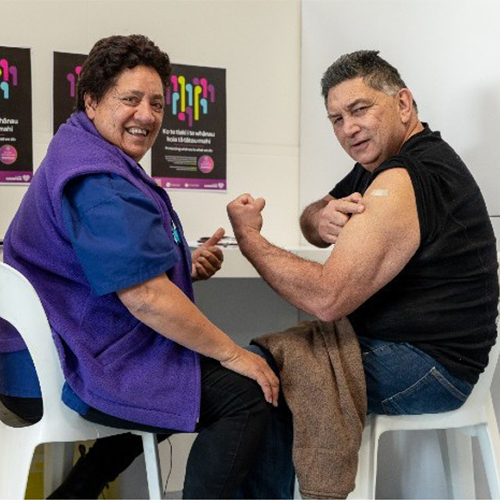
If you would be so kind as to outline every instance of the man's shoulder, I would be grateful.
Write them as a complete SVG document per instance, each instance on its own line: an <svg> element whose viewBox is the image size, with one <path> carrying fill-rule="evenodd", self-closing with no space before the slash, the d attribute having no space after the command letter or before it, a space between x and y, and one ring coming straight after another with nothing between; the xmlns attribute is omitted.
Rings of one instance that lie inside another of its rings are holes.
<svg viewBox="0 0 500 500"><path fill-rule="evenodd" d="M420 132L410 137L403 145L397 157L405 157L425 162L425 161L438 157L448 156L451 152L455 156L457 156L451 147L442 137L440 132L431 130L427 123L423 123L424 129Z"/></svg>

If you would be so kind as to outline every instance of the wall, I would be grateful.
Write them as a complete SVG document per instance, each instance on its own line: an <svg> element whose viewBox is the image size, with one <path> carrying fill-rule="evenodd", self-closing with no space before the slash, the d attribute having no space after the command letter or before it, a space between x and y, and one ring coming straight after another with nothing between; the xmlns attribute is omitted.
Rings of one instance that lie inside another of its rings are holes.
<svg viewBox="0 0 500 500"><path fill-rule="evenodd" d="M3 19L9 21L3 23L1 45L32 48L34 161L37 167L42 159L52 135L52 51L87 53L98 38L115 34L144 33L170 54L172 62L226 68L227 84L228 148L228 193L174 192L172 198L190 240L210 234L221 225L230 230L224 206L241 193L247 191L269 199L264 231L274 242L284 245L298 244L299 235L297 226L300 56L300 0L221 0L103 1L81 0L47 1L2 0L0 7ZM0 186L0 239L4 235L26 189L21 186ZM148 155L142 162L146 170L150 172L150 160Z"/></svg>

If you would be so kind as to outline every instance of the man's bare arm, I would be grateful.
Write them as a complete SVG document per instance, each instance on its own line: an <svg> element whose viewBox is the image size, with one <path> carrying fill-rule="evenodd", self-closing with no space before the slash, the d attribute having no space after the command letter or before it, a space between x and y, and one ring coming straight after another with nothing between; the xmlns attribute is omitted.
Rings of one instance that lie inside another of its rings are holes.
<svg viewBox="0 0 500 500"><path fill-rule="evenodd" d="M239 241L241 250L261 275L281 296L294 305L324 320L330 321L349 314L397 275L416 252L420 241L420 233L414 193L410 178L405 169L391 169L380 174L367 191L363 199L364 212L351 217L340 234L330 257L324 265L303 260L269 243L260 233L262 222L260 212L263 207L263 200L235 200L228 208L235 233Z"/></svg>

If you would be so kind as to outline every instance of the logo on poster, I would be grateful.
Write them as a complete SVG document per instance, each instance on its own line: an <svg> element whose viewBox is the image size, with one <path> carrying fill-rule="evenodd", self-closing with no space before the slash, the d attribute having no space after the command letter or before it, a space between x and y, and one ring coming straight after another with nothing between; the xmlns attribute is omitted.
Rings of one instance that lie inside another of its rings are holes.
<svg viewBox="0 0 500 500"><path fill-rule="evenodd" d="M18 156L16 148L10 145L5 145L1 147L0 148L0 161L4 164L9 165L15 162Z"/></svg>
<svg viewBox="0 0 500 500"><path fill-rule="evenodd" d="M18 71L16 66L10 65L8 60L3 57L0 61L0 95L6 100L10 99L10 94L11 86L18 86Z"/></svg>
<svg viewBox="0 0 500 500"><path fill-rule="evenodd" d="M212 171L214 167L214 163L213 158L207 155L206 155L199 157L198 164L198 169L204 173L208 173Z"/></svg>
<svg viewBox="0 0 500 500"><path fill-rule="evenodd" d="M194 122L200 120L200 111L203 115L207 115L209 110L209 104L215 103L216 95L215 86L209 83L206 78L193 78L191 82L186 82L186 77L182 75L171 75L171 85L166 92L166 102L167 106L171 106L171 111L172 115L177 117L180 121L187 122L188 126L192 127Z"/></svg>

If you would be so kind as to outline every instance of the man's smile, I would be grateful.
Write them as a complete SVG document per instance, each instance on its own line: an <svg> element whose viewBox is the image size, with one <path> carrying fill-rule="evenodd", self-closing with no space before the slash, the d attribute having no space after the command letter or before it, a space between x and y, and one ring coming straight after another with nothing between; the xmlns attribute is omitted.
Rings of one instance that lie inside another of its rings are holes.
<svg viewBox="0 0 500 500"><path fill-rule="evenodd" d="M354 151L359 151L366 148L369 142L369 139L365 139L365 140L358 141L350 145L350 149Z"/></svg>

